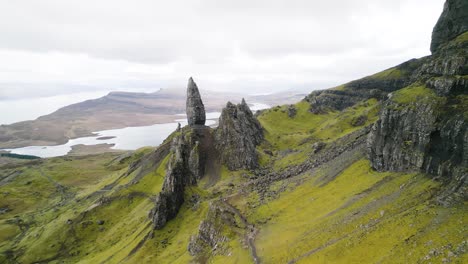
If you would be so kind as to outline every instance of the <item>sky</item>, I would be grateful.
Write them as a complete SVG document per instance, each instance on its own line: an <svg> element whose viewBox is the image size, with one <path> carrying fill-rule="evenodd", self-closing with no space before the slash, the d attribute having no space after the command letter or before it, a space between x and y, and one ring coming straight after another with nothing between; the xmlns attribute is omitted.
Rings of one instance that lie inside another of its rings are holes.
<svg viewBox="0 0 468 264"><path fill-rule="evenodd" d="M289 90L309 91L332 87L391 67L410 59L428 55L432 30L443 8L444 0L284 0L238 0L234 1L210 0L163 1L155 0L40 0L0 0L0 100L58 96L80 93L97 93L116 90L135 91L155 91L161 88L181 88L186 86L187 79L192 75L201 89L257 94Z"/></svg>

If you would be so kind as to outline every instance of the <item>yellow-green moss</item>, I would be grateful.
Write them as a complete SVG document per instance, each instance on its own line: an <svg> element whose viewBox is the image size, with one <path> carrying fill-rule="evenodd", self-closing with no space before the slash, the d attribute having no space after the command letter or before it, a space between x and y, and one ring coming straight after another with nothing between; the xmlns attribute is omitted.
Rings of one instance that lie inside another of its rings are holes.
<svg viewBox="0 0 468 264"><path fill-rule="evenodd" d="M259 120L265 129L266 138L269 144L262 144L258 149L260 157L260 164L264 166L273 165L273 169L280 170L292 165L299 164L303 162L312 155L312 144L319 141L326 142L333 141L354 131L372 123L377 120L380 107L380 103L375 99L371 99L364 102L359 103L340 112L336 111L325 114L314 114L309 111L309 104L305 101L296 104L297 113L295 117L291 118L287 116L286 106L270 109L260 115ZM361 116L365 116L365 122L359 126L353 126L353 120ZM277 154L273 157L263 152L267 149Z"/></svg>
<svg viewBox="0 0 468 264"><path fill-rule="evenodd" d="M383 80L392 79L397 79L402 77L402 71L396 67L394 67L389 69L388 69L370 76L369 78L379 79Z"/></svg>
<svg viewBox="0 0 468 264"><path fill-rule="evenodd" d="M421 85L412 85L405 88L399 90L394 93L392 97L391 100L400 104L408 104L416 102L421 100L425 100L437 97L437 96L433 90L426 87L427 86Z"/></svg>
<svg viewBox="0 0 468 264"><path fill-rule="evenodd" d="M459 43L468 42L468 31L464 33L458 36L458 37L453 40L452 41L452 42Z"/></svg>

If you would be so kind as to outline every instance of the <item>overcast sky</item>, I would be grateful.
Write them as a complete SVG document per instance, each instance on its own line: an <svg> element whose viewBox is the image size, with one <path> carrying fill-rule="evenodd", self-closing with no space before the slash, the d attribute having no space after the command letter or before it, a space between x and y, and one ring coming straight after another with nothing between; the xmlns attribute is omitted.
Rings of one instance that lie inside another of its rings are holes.
<svg viewBox="0 0 468 264"><path fill-rule="evenodd" d="M212 90L227 90L253 94L292 89L311 90L331 87L390 67L412 58L428 55L432 30L443 8L444 0L278 0L230 0L167 1L143 0L76 0L0 0L0 99L30 96L45 96L101 90L153 91L162 88L184 87L189 76L193 76L201 88Z"/></svg>

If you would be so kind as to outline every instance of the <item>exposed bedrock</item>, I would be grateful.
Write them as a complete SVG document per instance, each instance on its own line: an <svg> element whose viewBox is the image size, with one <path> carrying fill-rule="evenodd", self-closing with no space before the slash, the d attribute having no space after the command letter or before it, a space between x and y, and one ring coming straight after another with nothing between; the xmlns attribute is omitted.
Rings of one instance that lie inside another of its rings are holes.
<svg viewBox="0 0 468 264"><path fill-rule="evenodd" d="M256 146L260 144L264 138L263 134L263 130L259 122L253 114L243 98L240 104L235 105L230 102L228 102L226 106L222 111L218 127L215 131L215 145L221 157L221 161L231 170L244 169L253 169L258 167L258 156L256 150Z"/></svg>
<svg viewBox="0 0 468 264"><path fill-rule="evenodd" d="M468 1L464 0L447 0L444 5L443 11L437 23L434 28L432 33L431 52L436 52L444 44L448 42L464 32L468 31Z"/></svg>
<svg viewBox="0 0 468 264"><path fill-rule="evenodd" d="M200 125L205 125L206 117L204 105L201 98L198 88L192 77L190 77L188 82L187 91L186 112L189 126Z"/></svg>
<svg viewBox="0 0 468 264"><path fill-rule="evenodd" d="M200 178L204 175L209 153L213 151L212 137L211 128L204 126L198 126L194 128L188 126L181 129L180 132L175 132L171 145L170 160L167 166L166 174L161 192L156 199L155 206L150 212L150 216L156 229L162 228L170 220L174 218L177 214L184 201L185 186L195 185Z"/></svg>

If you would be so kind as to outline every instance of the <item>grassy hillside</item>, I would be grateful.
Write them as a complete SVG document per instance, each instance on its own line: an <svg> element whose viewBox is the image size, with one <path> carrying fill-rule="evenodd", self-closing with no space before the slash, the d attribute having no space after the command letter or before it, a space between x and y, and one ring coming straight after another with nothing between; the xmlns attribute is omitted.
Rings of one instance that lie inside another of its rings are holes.
<svg viewBox="0 0 468 264"><path fill-rule="evenodd" d="M443 187L440 183L418 173L380 173L372 171L362 149L344 158L340 156L311 170L274 181L265 188L257 188L255 174L247 171L230 171L223 167L216 183L205 179L187 191L185 204L177 217L161 230L153 230L148 214L153 205L153 199L161 189L168 156L150 170L143 170L143 166L132 171L134 162L151 153L153 149L141 149L130 156L111 153L91 156L54 158L3 167L0 171L0 209L0 249L2 262L21 263L49 262L54 263L186 263L190 262L231 263L253 263L252 254L253 249L262 263L346 263L355 262L406 263L451 261L455 263L466 263L466 203L447 209L436 205L432 199ZM266 141L258 148L264 168L280 173L302 165L314 157L317 142L325 143L325 152L337 140L342 139L376 121L380 105L376 100L369 100L342 111L331 111L325 114L313 114L308 111L309 105L305 100L296 104L297 115L288 118L286 105L264 111L259 117L266 134ZM233 226L222 221L218 223L221 232L227 239L217 251L208 250L202 256L192 257L187 250L191 237L196 235L201 221L207 219L211 206L218 203L238 209L237 224ZM255 227L253 245L249 244L247 238L252 233L246 226ZM419 94L424 92L424 88L413 88ZM364 121L356 123L357 117Z"/></svg>
<svg viewBox="0 0 468 264"><path fill-rule="evenodd" d="M179 132L175 132L158 149L146 148L130 153L118 153L30 160L0 165L0 263L468 263L468 205L462 193L457 203L439 203L437 198L453 191L462 192L464 182L454 187L450 179L425 175L419 169L381 172L372 169L366 143L372 126L388 106L395 114L389 120L405 117L420 102L434 104L434 119L459 115L466 118L455 125L457 134L466 120L468 111L465 87L466 76L433 76L430 70L439 70L445 56L438 56L431 62L429 57L410 61L376 74L324 91L314 92L296 104L279 106L264 111L257 116L264 129L265 139L257 149L261 167L251 171L244 170L230 171L223 165L216 174L201 179L196 186L186 186L183 205L176 217L159 230L154 229L149 215L162 188L171 156L170 143ZM442 88L456 78L455 91L446 91L428 87L432 78L442 78ZM427 75L425 83L411 77L422 63L428 63L416 76ZM466 45L466 33L447 45ZM403 142L403 151L424 155L409 148L412 142ZM413 128L405 124L397 129ZM453 132L450 124L445 131Z"/></svg>

